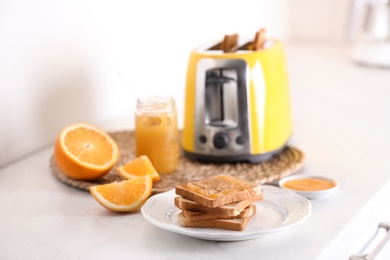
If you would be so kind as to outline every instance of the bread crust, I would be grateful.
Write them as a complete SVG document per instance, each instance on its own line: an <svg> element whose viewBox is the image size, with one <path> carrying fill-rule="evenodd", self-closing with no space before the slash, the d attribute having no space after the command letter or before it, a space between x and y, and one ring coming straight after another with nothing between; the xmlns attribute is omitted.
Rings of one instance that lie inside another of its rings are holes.
<svg viewBox="0 0 390 260"><path fill-rule="evenodd" d="M182 197L196 202L207 207L214 208L238 201L249 200L262 194L262 189L260 184L241 180L228 175L218 175L200 181L183 184L176 186L176 194L182 196Z"/></svg>
<svg viewBox="0 0 390 260"><path fill-rule="evenodd" d="M178 217L178 222L180 226L185 227L207 228L215 228L231 230L236 231L241 231L245 229L249 221L254 215L253 213L251 216L241 218L233 219L218 219L208 220L192 221L186 218L183 212L181 212Z"/></svg>
<svg viewBox="0 0 390 260"><path fill-rule="evenodd" d="M256 211L256 206L254 205L250 205L244 209L237 215L233 216L225 215L221 215L208 213L196 211L182 210L183 214L184 214L185 218L191 221L216 220L214 219L235 219L248 217L253 215Z"/></svg>
<svg viewBox="0 0 390 260"><path fill-rule="evenodd" d="M233 217L238 215L246 208L253 203L255 203L263 199L263 194L257 197L253 197L252 199L235 202L218 207L214 208L210 208L193 201L177 196L175 197L174 202L175 206L183 210L191 211L200 212L211 214L219 216L231 216Z"/></svg>

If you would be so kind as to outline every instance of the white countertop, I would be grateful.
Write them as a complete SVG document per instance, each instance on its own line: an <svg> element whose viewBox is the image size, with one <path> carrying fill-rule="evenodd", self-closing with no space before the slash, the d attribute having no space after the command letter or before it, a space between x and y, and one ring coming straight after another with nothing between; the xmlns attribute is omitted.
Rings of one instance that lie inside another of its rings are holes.
<svg viewBox="0 0 390 260"><path fill-rule="evenodd" d="M109 212L96 203L89 193L63 184L52 175L48 162L54 151L51 146L0 170L0 229L3 234L0 238L0 259L136 259L244 259L250 257L256 259L346 259L357 237L365 233L370 226L377 225L385 206L382 202L390 196L390 162L389 158L390 130L390 70L358 67L348 60L348 48L341 46L309 45L291 44L286 49L290 72L294 119L294 135L290 144L301 149L306 155L306 164L300 173L326 176L337 179L341 185L337 193L326 199L312 200L312 214L307 221L290 229L251 240L238 242L214 242L200 240L172 233L158 228L145 221L139 211L129 214L120 214ZM101 127L107 130L120 130L128 126L122 118Z"/></svg>

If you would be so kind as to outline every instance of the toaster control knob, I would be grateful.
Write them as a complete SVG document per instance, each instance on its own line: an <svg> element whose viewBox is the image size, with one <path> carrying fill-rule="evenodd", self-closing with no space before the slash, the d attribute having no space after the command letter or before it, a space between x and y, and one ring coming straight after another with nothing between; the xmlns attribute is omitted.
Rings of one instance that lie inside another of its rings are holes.
<svg viewBox="0 0 390 260"><path fill-rule="evenodd" d="M200 135L199 140L200 142L204 144L205 142L206 144L207 140L206 136L202 135Z"/></svg>
<svg viewBox="0 0 390 260"><path fill-rule="evenodd" d="M225 148L227 145L229 140L228 139L227 135L222 133L219 133L214 136L213 143L216 148L219 149Z"/></svg>
<svg viewBox="0 0 390 260"><path fill-rule="evenodd" d="M240 145L242 145L246 142L246 138L243 136L238 136L236 139L236 143Z"/></svg>

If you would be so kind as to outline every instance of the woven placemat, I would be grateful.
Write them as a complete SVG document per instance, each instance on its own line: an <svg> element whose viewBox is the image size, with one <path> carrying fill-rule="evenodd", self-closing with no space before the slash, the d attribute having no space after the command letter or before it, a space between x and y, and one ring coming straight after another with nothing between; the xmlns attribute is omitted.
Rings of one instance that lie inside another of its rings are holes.
<svg viewBox="0 0 390 260"><path fill-rule="evenodd" d="M225 174L252 181L256 181L262 184L271 183L278 180L283 177L296 173L303 165L304 159L304 154L298 149L293 147L287 146L280 154L276 155L269 160L258 164L246 163L224 163L220 164L210 163L203 163L189 160L181 153L178 167L176 171L170 174L160 174L161 179L153 184L152 194L164 192L169 190L182 183L199 180L219 174ZM90 186L124 180L116 171L116 167L121 166L136 158L135 151L134 131L121 131L109 133L117 143L120 149L120 156L117 163L107 174L100 178L93 181L81 181L70 178L61 171L57 166L53 155L50 160L50 166L54 175L62 182L79 189L88 190Z"/></svg>

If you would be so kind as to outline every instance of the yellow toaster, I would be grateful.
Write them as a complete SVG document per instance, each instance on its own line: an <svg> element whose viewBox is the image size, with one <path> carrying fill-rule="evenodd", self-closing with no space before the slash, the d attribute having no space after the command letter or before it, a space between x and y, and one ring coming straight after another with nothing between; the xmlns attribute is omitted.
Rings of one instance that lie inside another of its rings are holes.
<svg viewBox="0 0 390 260"><path fill-rule="evenodd" d="M224 52L218 49L219 42L213 42L207 43L195 49L191 52L188 64L186 80L184 122L182 134L182 148L186 157L193 160L213 162L250 162L255 163L267 160L284 149L292 134L292 117L287 66L282 43L276 39L266 39L262 49L254 51L250 49L251 41L239 41L237 50L233 52Z"/></svg>

